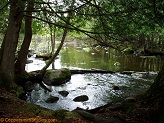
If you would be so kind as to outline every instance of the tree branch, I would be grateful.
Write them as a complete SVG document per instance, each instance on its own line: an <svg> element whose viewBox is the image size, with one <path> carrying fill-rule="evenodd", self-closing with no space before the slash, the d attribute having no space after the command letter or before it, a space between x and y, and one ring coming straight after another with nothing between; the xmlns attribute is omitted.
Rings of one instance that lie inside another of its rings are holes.
<svg viewBox="0 0 164 123"><path fill-rule="evenodd" d="M0 7L0 12L2 10L9 5L10 2L7 2L1 9Z"/></svg>

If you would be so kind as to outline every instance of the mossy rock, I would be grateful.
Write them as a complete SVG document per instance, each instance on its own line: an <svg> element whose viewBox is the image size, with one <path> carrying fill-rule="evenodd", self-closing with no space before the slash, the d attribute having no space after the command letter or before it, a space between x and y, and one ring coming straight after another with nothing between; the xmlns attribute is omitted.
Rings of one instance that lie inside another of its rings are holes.
<svg viewBox="0 0 164 123"><path fill-rule="evenodd" d="M38 54L37 53L36 58L43 58L43 60L47 60L51 58L53 56L50 54Z"/></svg>
<svg viewBox="0 0 164 123"><path fill-rule="evenodd" d="M61 68L63 69L53 70L48 70L45 74L43 78L44 83L50 86L62 85L63 84L67 82L71 79L71 74L70 70L66 68Z"/></svg>

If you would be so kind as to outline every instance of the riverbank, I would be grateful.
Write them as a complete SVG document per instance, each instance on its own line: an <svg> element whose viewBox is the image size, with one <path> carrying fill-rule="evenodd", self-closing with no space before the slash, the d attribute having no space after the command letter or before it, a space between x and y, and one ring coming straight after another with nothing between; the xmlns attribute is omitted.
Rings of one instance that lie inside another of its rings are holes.
<svg viewBox="0 0 164 123"><path fill-rule="evenodd" d="M73 111L61 110L54 110L56 111L51 110L38 106L34 104L28 103L19 99L12 93L10 93L2 89L0 89L0 122L29 122L40 122L69 123L67 122L74 123L88 123L95 122L100 123L98 122L109 123L155 123L158 110L159 109L155 109L155 107L144 106L141 101L140 101L133 97L128 98L122 101L109 104L106 105L92 110L88 110L77 109Z"/></svg>
<svg viewBox="0 0 164 123"><path fill-rule="evenodd" d="M35 123L42 122L51 123L49 122L58 123L65 123L69 122L69 121L73 123L80 122L86 122L86 120L85 120L76 113L73 113L69 111L63 110L57 110L55 111L47 109L31 103L28 103L17 98L15 94L13 93L8 92L3 89L0 89L0 123L9 122L22 122L20 123L26 122L24 123L28 122Z"/></svg>

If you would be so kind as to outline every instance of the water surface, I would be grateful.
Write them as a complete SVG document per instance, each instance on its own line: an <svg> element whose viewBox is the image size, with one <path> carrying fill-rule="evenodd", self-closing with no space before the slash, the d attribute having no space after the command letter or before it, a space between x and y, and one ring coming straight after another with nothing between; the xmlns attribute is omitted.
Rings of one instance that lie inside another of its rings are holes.
<svg viewBox="0 0 164 123"><path fill-rule="evenodd" d="M106 104L117 98L123 98L134 95L143 93L149 88L161 67L163 63L162 58L149 58L145 57L145 58L137 56L131 55L125 55L115 50L101 50L97 51L93 49L85 47L66 47L62 49L59 55L59 59L55 60L55 68L57 69L61 68L80 69L89 69L93 68L97 69L117 71L116 73L112 74L75 74L71 76L71 80L65 84L59 86L55 86L49 87L53 92L47 92L37 85L30 95L28 99L29 102L32 102L47 108L55 110L58 109L65 109L72 110L78 107L86 109L92 109ZM34 62L26 65L26 71L32 71L41 69L46 63L40 59L30 58ZM56 103L49 104L44 101L51 95L59 97L59 101ZM73 99L81 95L87 95L89 98L89 100L84 102L74 102ZM130 75L120 74L121 71L137 71L137 73ZM64 97L57 92L65 90L69 92L68 96ZM113 90L113 86L118 86L121 90ZM51 66L48 68L51 69Z"/></svg>

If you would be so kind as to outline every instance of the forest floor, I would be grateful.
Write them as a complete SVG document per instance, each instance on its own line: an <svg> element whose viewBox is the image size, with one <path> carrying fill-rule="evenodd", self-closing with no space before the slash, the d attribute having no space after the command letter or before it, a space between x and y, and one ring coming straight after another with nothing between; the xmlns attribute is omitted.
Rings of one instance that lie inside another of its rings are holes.
<svg viewBox="0 0 164 123"><path fill-rule="evenodd" d="M74 111L69 112L71 111L62 110L54 111L44 108L41 107L34 104L31 104L21 100L16 97L15 94L8 92L3 89L0 89L0 123L9 122L17 122L24 123L22 122L39 123L69 123L99 123L155 123L156 119L154 119L157 110L149 107L147 105L146 107L142 105L140 101L135 101L134 99L130 99L130 101L127 101L119 102L111 104L92 110L88 111L82 110L79 109Z"/></svg>

